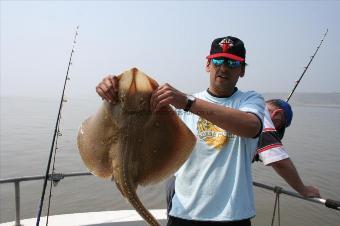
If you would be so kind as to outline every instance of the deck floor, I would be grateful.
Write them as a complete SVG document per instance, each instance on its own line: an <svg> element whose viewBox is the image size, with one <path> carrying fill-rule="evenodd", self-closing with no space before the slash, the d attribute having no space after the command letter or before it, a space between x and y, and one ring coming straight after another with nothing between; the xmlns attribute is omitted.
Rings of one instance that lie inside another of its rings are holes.
<svg viewBox="0 0 340 226"><path fill-rule="evenodd" d="M119 226L143 226L148 225L139 215L135 210L120 210L118 211L89 212L83 213L77 213L49 216L49 226ZM159 221L162 225L166 225L166 209L155 209L150 211ZM28 226L36 226L36 218L31 218L29 219L24 219L20 221L21 225ZM15 226L15 221L0 224L2 226ZM40 225L46 225L46 217L42 217L40 221Z"/></svg>

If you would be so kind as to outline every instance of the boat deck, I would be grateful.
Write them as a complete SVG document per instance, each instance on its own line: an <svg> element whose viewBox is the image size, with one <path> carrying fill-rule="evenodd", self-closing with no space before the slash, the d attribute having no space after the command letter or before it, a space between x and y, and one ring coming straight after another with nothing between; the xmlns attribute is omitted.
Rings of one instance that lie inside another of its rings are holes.
<svg viewBox="0 0 340 226"><path fill-rule="evenodd" d="M119 210L117 211L88 212L82 213L77 213L58 215L50 216L48 224L50 226L111 226L143 226L148 225L139 215L135 210ZM159 221L162 225L166 225L166 209L155 209L150 211ZM29 219L24 219L20 221L21 225L28 226L36 226L36 218L31 218ZM15 226L15 221L0 224L2 226ZM46 225L46 217L42 217L40 221L40 225Z"/></svg>

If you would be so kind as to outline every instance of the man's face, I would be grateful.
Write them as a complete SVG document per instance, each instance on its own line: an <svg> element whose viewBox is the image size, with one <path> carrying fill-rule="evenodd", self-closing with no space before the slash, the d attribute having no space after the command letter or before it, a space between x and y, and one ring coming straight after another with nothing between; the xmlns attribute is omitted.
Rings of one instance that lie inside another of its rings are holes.
<svg viewBox="0 0 340 226"><path fill-rule="evenodd" d="M285 117L284 112L283 110L278 108L274 108L270 106L268 106L268 108L270 115L272 121L274 125L276 130L278 130L285 126Z"/></svg>
<svg viewBox="0 0 340 226"><path fill-rule="evenodd" d="M231 95L236 85L239 78L244 76L244 72L245 70L243 65L238 66L238 67L231 68L227 65L229 64L223 63L222 65L218 65L214 64L214 60L212 59L207 61L206 70L206 71L210 73L210 85L209 90L215 94L220 95L224 95L229 94Z"/></svg>

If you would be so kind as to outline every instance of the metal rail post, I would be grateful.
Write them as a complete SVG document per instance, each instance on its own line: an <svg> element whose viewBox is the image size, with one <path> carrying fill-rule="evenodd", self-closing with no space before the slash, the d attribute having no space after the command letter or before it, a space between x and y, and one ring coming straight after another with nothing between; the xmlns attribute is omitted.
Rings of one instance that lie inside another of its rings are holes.
<svg viewBox="0 0 340 226"><path fill-rule="evenodd" d="M15 181L15 207L16 211L15 220L15 226L21 226L20 221L20 188L19 181Z"/></svg>

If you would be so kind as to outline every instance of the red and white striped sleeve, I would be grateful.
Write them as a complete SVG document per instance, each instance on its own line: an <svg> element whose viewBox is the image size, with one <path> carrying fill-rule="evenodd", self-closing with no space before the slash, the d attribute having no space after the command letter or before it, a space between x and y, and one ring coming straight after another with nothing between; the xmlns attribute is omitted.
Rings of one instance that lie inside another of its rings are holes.
<svg viewBox="0 0 340 226"><path fill-rule="evenodd" d="M259 138L257 150L257 154L264 165L268 165L268 164L288 158L289 158L289 156L287 152L284 148L279 137L275 128L272 122L267 108L265 112L264 123L264 128Z"/></svg>

